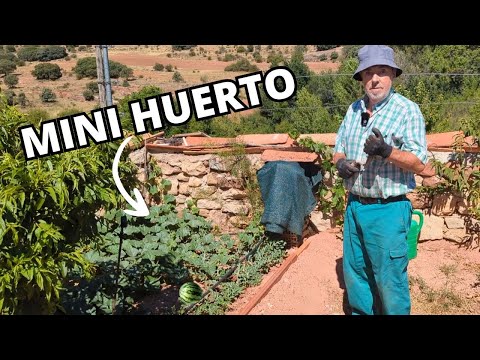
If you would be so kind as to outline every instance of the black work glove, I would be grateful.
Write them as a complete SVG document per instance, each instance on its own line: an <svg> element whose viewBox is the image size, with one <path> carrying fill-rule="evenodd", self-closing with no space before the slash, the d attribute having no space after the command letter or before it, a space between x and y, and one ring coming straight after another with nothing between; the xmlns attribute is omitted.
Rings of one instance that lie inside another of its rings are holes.
<svg viewBox="0 0 480 360"><path fill-rule="evenodd" d="M374 127L371 131L376 135L370 135L367 139L364 146L364 152L370 155L378 155L384 158L388 158L392 152L393 148L392 146L385 143L384 139L381 133L378 129Z"/></svg>
<svg viewBox="0 0 480 360"><path fill-rule="evenodd" d="M353 160L347 160L344 158L339 159L336 164L339 176L343 178L343 179L347 179L351 177L355 172L359 172L359 164Z"/></svg>

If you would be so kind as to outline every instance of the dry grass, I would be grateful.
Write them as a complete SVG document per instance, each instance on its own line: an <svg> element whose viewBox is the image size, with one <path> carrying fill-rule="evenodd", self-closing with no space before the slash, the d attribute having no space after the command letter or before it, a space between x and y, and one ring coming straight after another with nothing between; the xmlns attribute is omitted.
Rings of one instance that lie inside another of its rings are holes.
<svg viewBox="0 0 480 360"><path fill-rule="evenodd" d="M457 290L455 286L457 279L456 275L457 271L457 266L453 264L443 264L438 268L445 277L443 284L435 287L428 284L426 280L420 276L410 276L410 282L412 301L412 306L418 314L439 314L443 315L462 314L473 314L478 312L479 305L477 300L464 292ZM480 274L477 276L480 278Z"/></svg>
<svg viewBox="0 0 480 360"><path fill-rule="evenodd" d="M232 79L245 73L225 72L224 68L233 62L218 61L218 57L222 57L226 54L237 54L237 47L230 45L198 45L194 50L196 55L190 56L190 50L172 52L170 45L130 45L128 46L116 46L109 50L109 59L126 65L134 69L134 77L129 83L129 87L122 86L123 79L112 80L113 97L114 103L120 99L148 85L154 85L160 87L163 92L169 92L208 82L226 79ZM36 80L31 73L38 62L26 62L26 66L18 67L15 73L19 79L18 85L13 89L16 94L24 92L28 100L28 106L22 109L26 112L33 108L46 110L52 119L56 117L58 113L68 109L75 108L88 113L98 106L98 97L93 101L86 101L83 96L86 84L97 79L84 79L78 80L72 70L79 58L96 56L93 46L88 51L75 53L76 58L56 60L50 62L60 66L63 76L56 81ZM267 45L262 45L261 53L264 63L254 63L251 53L243 53L238 55L246 56L252 64L256 64L261 70L267 70L270 65L266 61L269 52L273 50L280 51L287 59L293 51L294 45L273 46L270 51ZM318 72L328 69L337 69L339 64L330 62L310 62L306 64L314 71ZM41 90L45 87L52 89L57 97L57 101L45 104L40 101ZM152 70L155 63L174 66L172 72ZM186 82L176 82L172 80L174 71L178 71ZM307 54L316 54L314 46L307 46ZM222 46L225 52L221 54L217 53ZM5 91L6 86L1 83L0 88Z"/></svg>

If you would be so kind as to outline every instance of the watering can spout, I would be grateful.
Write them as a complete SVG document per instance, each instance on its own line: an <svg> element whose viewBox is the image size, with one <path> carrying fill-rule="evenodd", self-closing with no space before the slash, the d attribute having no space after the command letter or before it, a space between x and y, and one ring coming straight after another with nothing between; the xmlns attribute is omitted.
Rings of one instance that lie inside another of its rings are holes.
<svg viewBox="0 0 480 360"><path fill-rule="evenodd" d="M419 210L414 210L412 214L413 218L412 219L411 226L407 238L408 252L407 252L409 260L414 259L417 255L417 245L420 232L423 225L424 217L423 213ZM418 216L418 223L416 219L415 220L415 215Z"/></svg>

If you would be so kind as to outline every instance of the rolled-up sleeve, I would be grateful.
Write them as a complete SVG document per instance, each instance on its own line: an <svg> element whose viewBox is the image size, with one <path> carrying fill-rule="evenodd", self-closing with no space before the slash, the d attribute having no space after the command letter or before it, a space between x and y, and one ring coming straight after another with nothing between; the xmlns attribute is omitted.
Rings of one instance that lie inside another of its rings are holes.
<svg viewBox="0 0 480 360"><path fill-rule="evenodd" d="M425 165L428 159L427 153L426 134L425 121L420 109L417 104L412 104L411 108L407 112L407 120L405 130L404 142L404 146L402 150L410 152L417 156L420 161Z"/></svg>
<svg viewBox="0 0 480 360"><path fill-rule="evenodd" d="M344 153L346 152L345 147L345 134L346 122L352 111L351 106L350 106L341 124L337 133L336 138L334 150L334 153Z"/></svg>

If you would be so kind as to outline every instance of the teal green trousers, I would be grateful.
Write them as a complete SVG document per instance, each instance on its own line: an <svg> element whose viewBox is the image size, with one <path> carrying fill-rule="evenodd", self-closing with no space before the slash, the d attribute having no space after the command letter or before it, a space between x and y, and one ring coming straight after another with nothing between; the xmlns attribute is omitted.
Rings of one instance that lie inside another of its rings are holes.
<svg viewBox="0 0 480 360"><path fill-rule="evenodd" d="M407 247L407 235L410 228L412 215L412 205L408 199L382 204L362 204L350 196L346 209L344 222L343 257L343 267L346 289L349 303L352 309L352 314L363 314L367 315L378 314L391 315L398 314L409 315L411 307L407 269L408 264Z"/></svg>

